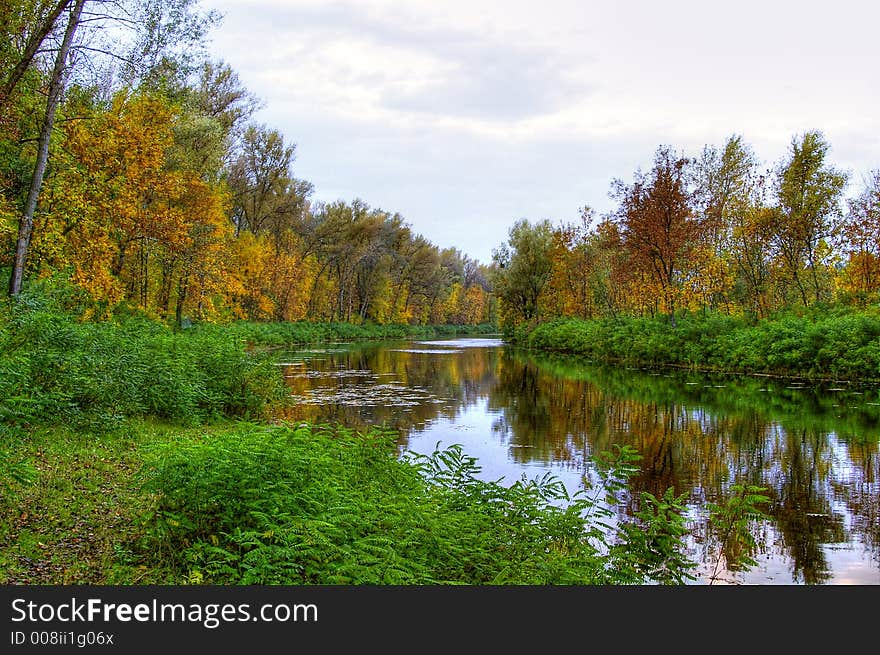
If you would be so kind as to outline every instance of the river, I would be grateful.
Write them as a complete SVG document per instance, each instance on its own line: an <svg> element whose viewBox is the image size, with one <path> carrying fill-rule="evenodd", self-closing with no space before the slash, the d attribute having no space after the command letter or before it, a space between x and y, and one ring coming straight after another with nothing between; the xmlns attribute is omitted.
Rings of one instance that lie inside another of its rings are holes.
<svg viewBox="0 0 880 655"><path fill-rule="evenodd" d="M398 431L400 450L425 454L457 443L478 460L484 479L508 481L554 474L573 492L595 476L594 457L616 444L633 446L642 457L639 472L629 481L633 499L643 490L659 496L669 487L687 496L688 554L698 564L696 584L803 585L880 584L880 393L877 388L843 381L816 383L757 376L720 376L681 371L601 366L568 358L519 350L491 337L324 345L281 354L279 361L295 404L288 419L338 423L357 429L380 424ZM737 482L763 486L770 501L763 509L769 517L751 525L758 544L755 566L744 572L725 571L705 522L707 503L723 504Z"/></svg>

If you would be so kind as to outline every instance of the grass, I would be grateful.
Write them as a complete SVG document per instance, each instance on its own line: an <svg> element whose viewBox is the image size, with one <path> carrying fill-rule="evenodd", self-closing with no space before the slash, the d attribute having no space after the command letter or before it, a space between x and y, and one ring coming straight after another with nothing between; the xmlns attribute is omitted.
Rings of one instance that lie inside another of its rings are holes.
<svg viewBox="0 0 880 655"><path fill-rule="evenodd" d="M99 433L59 426L51 426L12 433L8 429L0 433L11 457L28 462L34 473L31 483L15 482L9 485L0 502L0 582L7 584L125 584L170 581L159 568L142 568L131 556L124 544L137 540L144 532L144 519L155 501L138 488L137 480L150 444L170 442L183 437L200 438L217 430L217 426L183 427L134 420Z"/></svg>
<svg viewBox="0 0 880 655"><path fill-rule="evenodd" d="M0 504L0 584L608 584L645 583L659 570L672 582L686 580L691 566L682 558L678 539L684 520L665 503L652 532L629 527L630 540L612 544L595 529L604 509L596 509L598 495L571 496L552 477L506 485L478 480L479 465L454 447L427 457L398 457L391 434L380 429L358 434L333 426L270 426L238 421L221 421L194 428L131 419L125 425L98 434L55 426L4 436L14 457L30 459L36 474L32 483L13 483ZM625 460L609 468L608 485L599 492L623 489L613 476L626 468ZM654 499L646 499L641 520L650 526Z"/></svg>
<svg viewBox="0 0 880 655"><path fill-rule="evenodd" d="M766 319L753 322L744 318L716 313L681 313L674 326L668 318L639 318L625 317L591 320L561 318L514 331L509 336L514 343L531 348L575 355L596 361L655 366L672 366L704 371L766 374L811 379L841 379L880 380L880 311L876 308L859 309L836 306L797 312L782 312Z"/></svg>

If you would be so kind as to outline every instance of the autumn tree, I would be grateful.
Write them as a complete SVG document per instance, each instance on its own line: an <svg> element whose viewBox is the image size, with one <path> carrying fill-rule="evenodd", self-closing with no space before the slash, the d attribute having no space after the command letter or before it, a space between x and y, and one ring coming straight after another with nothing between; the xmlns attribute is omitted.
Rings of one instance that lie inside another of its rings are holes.
<svg viewBox="0 0 880 655"><path fill-rule="evenodd" d="M50 141L52 136L57 108L61 100L68 64L68 54L79 26L85 0L76 0L70 10L61 42L55 57L55 61L50 75L44 113L38 139L37 155L26 199L19 223L12 270L9 285L9 296L15 296L20 293L24 276L26 260L34 228L34 217L48 161Z"/></svg>
<svg viewBox="0 0 880 655"><path fill-rule="evenodd" d="M422 315L421 306L430 293L431 282L427 281L436 276L439 266L439 257L436 247L422 235L414 234L407 226L403 226L391 252L389 273L391 297L390 321L400 323L419 322Z"/></svg>
<svg viewBox="0 0 880 655"><path fill-rule="evenodd" d="M46 39L57 30L60 40L54 53L51 69L46 78L46 100L42 111L35 159L19 221L8 294L15 296L21 291L34 225L34 219L47 168L55 118L69 79L88 78L97 67L94 62L102 58L114 60L120 59L118 43L101 49L97 43L109 33L117 34L128 32L136 46L137 56L122 57L132 74L131 81L147 79L147 75L158 69L157 62L185 61L193 55L192 45L203 37L209 18L196 11L197 0L175 0L171 3L152 0L72 0L68 3L48 4L23 3L19 6L37 7L34 25L15 66L4 82L4 89L12 90L35 59ZM4 49L4 57L8 58L9 49ZM0 16L8 23L5 12Z"/></svg>
<svg viewBox="0 0 880 655"><path fill-rule="evenodd" d="M863 294L877 291L880 286L880 169L875 169L869 173L863 184L862 190L847 202L848 207L841 233L841 247L848 257L845 275L845 287L850 291Z"/></svg>
<svg viewBox="0 0 880 655"><path fill-rule="evenodd" d="M775 238L775 229L779 222L777 209L761 203L757 203L743 207L742 211L737 213L730 237L731 248L730 255L735 263L736 272L734 298L744 309L756 318L766 317L776 306L772 296L772 281L773 275L772 244Z"/></svg>
<svg viewBox="0 0 880 655"><path fill-rule="evenodd" d="M612 255L611 244L606 243L596 224L597 218L595 211L589 206L581 208L580 222L562 222L554 229L551 276L540 300L551 314L563 316L577 316L588 319L598 317L610 309L609 283L611 276Z"/></svg>
<svg viewBox="0 0 880 655"><path fill-rule="evenodd" d="M218 294L225 280L222 247L231 231L223 188L204 179L199 169L170 165L180 159L174 139L175 108L160 96L119 93L108 110L95 114L91 120L69 123L64 144L65 162L47 186L45 202L51 211L47 212L34 248L37 260L55 269L72 268L72 280L96 298L113 304L125 298L140 307L168 315L174 306L174 314L180 321L185 307L192 299L202 316L211 312L208 296Z"/></svg>
<svg viewBox="0 0 880 655"><path fill-rule="evenodd" d="M260 254L258 258L266 261L266 266L242 268L241 274L260 272L261 278L243 283L252 297L246 302L255 307L273 306L273 318L288 320L299 315L305 301L305 284L301 274L306 266L302 240L308 226L312 184L294 177L292 167L295 157L295 144L287 144L279 131L260 124L251 124L246 127L237 143L237 155L227 168L227 179L233 197L232 220L237 238L249 233L256 238L248 240L248 248L262 247L270 249L271 253ZM247 96L241 96L226 80L216 101L227 108L220 114L228 123L236 118L235 112L251 108ZM266 297L256 298L254 292ZM223 80L215 80L214 87Z"/></svg>
<svg viewBox="0 0 880 655"><path fill-rule="evenodd" d="M675 323L675 313L684 279L689 272L687 267L689 258L700 235L700 225L694 214L687 186L686 171L688 160L673 154L670 148L662 146L655 152L654 165L649 173L637 172L633 183L628 185L619 180L613 183L613 195L620 203L616 218L619 225L625 247L630 255L632 264L647 274L659 293L663 309Z"/></svg>
<svg viewBox="0 0 880 655"><path fill-rule="evenodd" d="M311 203L312 184L293 175L295 148L278 130L251 121L259 104L228 64L207 60L203 39L217 16L199 9L199 0L22 0L0 6L0 26L9 39L0 44L0 84L4 90L0 122L0 238L4 245L1 262L10 265L16 249L13 283L18 291L25 275L62 272L106 309L123 302L181 324L187 319L237 318L256 320L299 320L304 318L364 322L477 322L494 315L488 269L453 248L441 249L413 231L400 215L370 207L363 200Z"/></svg>
<svg viewBox="0 0 880 655"><path fill-rule="evenodd" d="M446 248L441 251L441 267L446 270L444 274L449 284L443 303L442 315L437 317L438 322L461 325L482 323L488 311L487 297L491 288L486 273L477 261L472 259L456 248Z"/></svg>

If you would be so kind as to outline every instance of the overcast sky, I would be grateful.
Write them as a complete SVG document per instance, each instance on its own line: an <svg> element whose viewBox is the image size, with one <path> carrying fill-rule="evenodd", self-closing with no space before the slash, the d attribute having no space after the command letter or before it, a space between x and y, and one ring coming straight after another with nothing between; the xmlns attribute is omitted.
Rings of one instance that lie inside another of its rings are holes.
<svg viewBox="0 0 880 655"><path fill-rule="evenodd" d="M608 194L613 178L631 181L635 170L649 168L658 145L668 145L685 155L697 155L705 144L720 145L732 134L740 134L768 166L785 156L793 137L811 129L821 130L831 145L830 162L850 172L854 190L869 171L880 167L880 2L742 0L724 3L690 0L590 2L570 0L202 0L202 7L220 9L225 18L212 35L211 54L233 66L246 86L265 103L256 118L296 145L295 176L314 183L316 201L363 199L369 206L400 213L414 230L441 247L453 246L486 264L517 218L575 221L584 204L604 213L614 206Z"/></svg>

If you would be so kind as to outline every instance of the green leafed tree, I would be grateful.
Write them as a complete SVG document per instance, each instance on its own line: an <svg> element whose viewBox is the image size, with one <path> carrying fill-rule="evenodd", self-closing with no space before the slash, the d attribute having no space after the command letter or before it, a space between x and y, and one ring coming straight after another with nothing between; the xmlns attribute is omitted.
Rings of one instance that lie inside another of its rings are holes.
<svg viewBox="0 0 880 655"><path fill-rule="evenodd" d="M552 273L553 226L549 220L542 220L532 224L526 219L521 219L515 223L509 232L508 241L493 251L493 261L496 266L493 282L496 294L503 305L504 321L509 325L514 325L522 321L530 321L537 317L539 298Z"/></svg>
<svg viewBox="0 0 880 655"><path fill-rule="evenodd" d="M72 5L72 0L25 0L4 2L0 6L0 72L0 107L7 102L16 87L39 54L42 46L59 25L64 23L64 12Z"/></svg>
<svg viewBox="0 0 880 655"><path fill-rule="evenodd" d="M829 244L840 227L842 212L841 202L848 175L827 163L827 156L830 146L820 131L809 131L792 141L789 156L778 165L775 186L775 192L778 210L778 222L774 239L777 252L796 297L805 305L824 300L830 293L830 280L826 273L832 251Z"/></svg>

